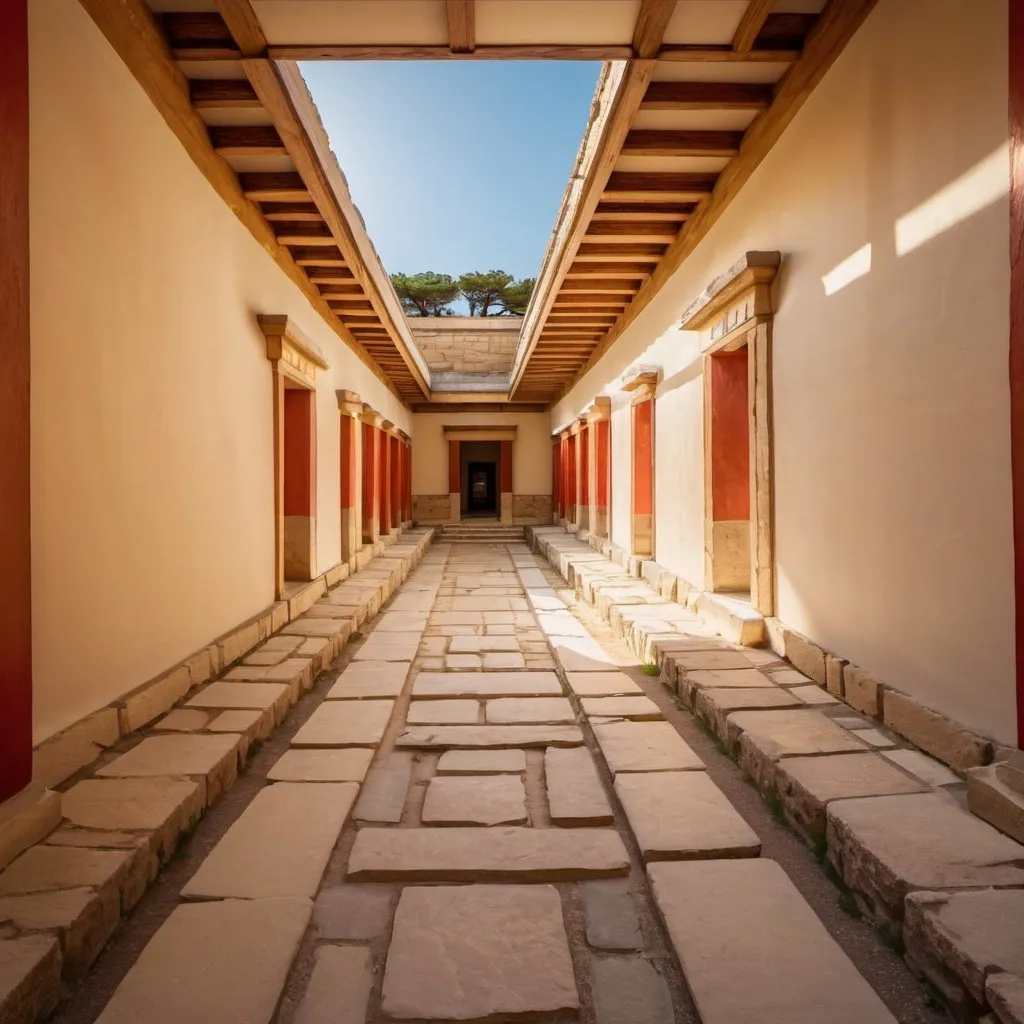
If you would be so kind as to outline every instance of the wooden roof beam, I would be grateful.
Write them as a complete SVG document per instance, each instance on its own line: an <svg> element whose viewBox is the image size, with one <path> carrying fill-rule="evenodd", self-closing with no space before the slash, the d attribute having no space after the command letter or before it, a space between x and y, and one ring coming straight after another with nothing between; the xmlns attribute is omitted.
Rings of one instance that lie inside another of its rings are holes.
<svg viewBox="0 0 1024 1024"><path fill-rule="evenodd" d="M660 172L635 172L618 171L611 173L601 199L629 201L648 199L655 201L672 200L698 202L711 194L717 178L717 174Z"/></svg>
<svg viewBox="0 0 1024 1024"><path fill-rule="evenodd" d="M445 0L446 15L449 41L449 47L452 53L471 54L476 48L475 32L475 0Z"/></svg>
<svg viewBox="0 0 1024 1024"><path fill-rule="evenodd" d="M749 53L752 49L757 38L763 26L775 3L775 0L750 0L733 37L732 46L737 53Z"/></svg>
<svg viewBox="0 0 1024 1024"><path fill-rule="evenodd" d="M767 109L773 99L773 86L769 84L751 83L684 81L659 81L650 83L640 106L640 110L746 110L759 111Z"/></svg>
<svg viewBox="0 0 1024 1024"><path fill-rule="evenodd" d="M286 155L286 149L276 129L271 125L263 125L251 126L243 125L233 126L210 126L209 131L211 140L217 152L224 156L251 156Z"/></svg>
<svg viewBox="0 0 1024 1024"><path fill-rule="evenodd" d="M739 131L667 130L632 129L627 136L623 148L623 155L684 157L689 156L709 156L732 157L738 153L743 133Z"/></svg>
<svg viewBox="0 0 1024 1024"><path fill-rule="evenodd" d="M230 33L243 56L248 57L258 56L265 52L267 44L261 25L248 0L216 0L216 6Z"/></svg>
<svg viewBox="0 0 1024 1024"><path fill-rule="evenodd" d="M647 59L656 57L660 48L666 31L676 5L676 0L642 0L634 28L632 43L633 50L637 58Z"/></svg>
<svg viewBox="0 0 1024 1024"><path fill-rule="evenodd" d="M243 79L191 79L188 83L192 105L195 109L228 108L259 108L261 105L250 83Z"/></svg>

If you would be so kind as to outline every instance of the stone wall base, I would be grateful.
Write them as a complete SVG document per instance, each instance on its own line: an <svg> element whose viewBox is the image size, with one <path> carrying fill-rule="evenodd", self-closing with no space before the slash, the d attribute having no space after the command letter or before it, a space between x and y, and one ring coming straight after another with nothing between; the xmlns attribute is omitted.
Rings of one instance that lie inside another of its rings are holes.
<svg viewBox="0 0 1024 1024"><path fill-rule="evenodd" d="M60 823L62 817L60 794L48 789L40 781L33 781L23 790L0 805L0 871L27 849L53 831Z"/></svg>

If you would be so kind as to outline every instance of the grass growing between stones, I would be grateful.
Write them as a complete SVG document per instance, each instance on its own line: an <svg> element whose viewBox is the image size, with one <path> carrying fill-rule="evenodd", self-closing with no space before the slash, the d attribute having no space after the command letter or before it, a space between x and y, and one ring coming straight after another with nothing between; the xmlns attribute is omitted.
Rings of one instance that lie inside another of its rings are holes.
<svg viewBox="0 0 1024 1024"><path fill-rule="evenodd" d="M693 717L698 726L708 737L713 743L718 753L728 757L729 753L725 745L719 738L708 719L702 714L694 712Z"/></svg>
<svg viewBox="0 0 1024 1024"><path fill-rule="evenodd" d="M348 641L350 643L355 643L361 641L365 635L361 631L357 630L349 634Z"/></svg>
<svg viewBox="0 0 1024 1024"><path fill-rule="evenodd" d="M646 675L652 677L657 677L661 675L661 670L659 664L647 662L641 666L641 671Z"/></svg>

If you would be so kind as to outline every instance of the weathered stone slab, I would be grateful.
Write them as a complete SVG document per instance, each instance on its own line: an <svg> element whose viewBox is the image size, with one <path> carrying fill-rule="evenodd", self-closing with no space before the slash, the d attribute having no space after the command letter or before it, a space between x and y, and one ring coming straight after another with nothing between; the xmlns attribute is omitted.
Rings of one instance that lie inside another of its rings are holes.
<svg viewBox="0 0 1024 1024"><path fill-rule="evenodd" d="M267 773L267 781L298 782L361 782L365 777L373 755L373 750L361 748L345 748L341 749L294 749L286 751Z"/></svg>
<svg viewBox="0 0 1024 1024"><path fill-rule="evenodd" d="M412 726L402 732L396 741L397 747L426 749L443 748L459 749L517 747L561 746L578 746L584 741L578 726L560 725L444 725L438 726Z"/></svg>
<svg viewBox="0 0 1024 1024"><path fill-rule="evenodd" d="M939 792L846 800L830 803L827 813L828 856L831 862L849 887L864 897L876 920L885 925L902 921L904 900L909 892L922 889L951 889L969 887L1024 885L1024 848L960 808L950 796Z"/></svg>
<svg viewBox="0 0 1024 1024"><path fill-rule="evenodd" d="M413 754L406 752L391 752L370 769L356 805L354 815L357 819L376 822L397 823L401 821L413 769Z"/></svg>
<svg viewBox="0 0 1024 1024"><path fill-rule="evenodd" d="M584 746L570 749L548 748L544 762L546 786L552 824L564 826L604 825L613 822L613 814L591 754Z"/></svg>
<svg viewBox="0 0 1024 1024"><path fill-rule="evenodd" d="M305 690L311 686L313 672L312 663L308 658L295 656L274 665L242 665L229 670L224 681L231 682L246 681L264 684L285 683L290 688L295 699Z"/></svg>
<svg viewBox="0 0 1024 1024"><path fill-rule="evenodd" d="M490 652L519 652L519 645L515 635L488 635L484 636L468 635L459 635L451 638L449 649L450 654Z"/></svg>
<svg viewBox="0 0 1024 1024"><path fill-rule="evenodd" d="M116 898L104 898L88 887L35 894L0 897L0 926L8 923L22 932L49 932L59 935L62 956L61 975L67 980L76 980L84 974L100 952L119 922L119 912ZM3 986L0 982L0 1013L3 1013ZM0 963L4 955L0 951Z"/></svg>
<svg viewBox="0 0 1024 1024"><path fill-rule="evenodd" d="M383 1013L391 1018L422 1020L494 1020L525 1016L576 1014L579 1003L558 892L551 886L451 886L405 888L399 901L383 986Z"/></svg>
<svg viewBox="0 0 1024 1024"><path fill-rule="evenodd" d="M348 699L397 697L402 691L409 669L409 664L402 662L389 662L357 661L350 664L344 669L327 695L327 699Z"/></svg>
<svg viewBox="0 0 1024 1024"><path fill-rule="evenodd" d="M592 990L597 1024L663 1024L675 1020L671 997L666 981L649 960L632 957L594 957L591 962Z"/></svg>
<svg viewBox="0 0 1024 1024"><path fill-rule="evenodd" d="M316 892L331 852L344 825L358 790L358 785L347 783L281 783L262 789L217 844L182 890L184 898L221 899L235 897L252 900L281 896L312 897Z"/></svg>
<svg viewBox="0 0 1024 1024"><path fill-rule="evenodd" d="M211 803L225 790L231 786L237 776L238 758L242 740L237 734L204 735L182 734L148 736L149 737L96 772L99 777L116 778L162 776L190 776L201 781L204 803Z"/></svg>
<svg viewBox="0 0 1024 1024"><path fill-rule="evenodd" d="M966 1018L979 1013L986 1003L985 984L988 974L1002 972L1024 976L1024 890L984 890L958 893L910 893L905 904L904 940L907 954L948 999L957 1013Z"/></svg>
<svg viewBox="0 0 1024 1024"><path fill-rule="evenodd" d="M895 1019L830 935L777 863L760 859L651 864L648 870L657 907L666 925L703 1024L735 1024L747 1021L769 1024L895 1024Z"/></svg>
<svg viewBox="0 0 1024 1024"><path fill-rule="evenodd" d="M988 822L1017 841L1024 843L1024 795L1011 786L1007 781L1015 781L1017 777L1016 769L1006 763L970 769L966 772L968 807L973 814Z"/></svg>
<svg viewBox="0 0 1024 1024"><path fill-rule="evenodd" d="M307 618L303 616L288 623L281 630L282 634L293 635L323 637L332 637L347 636L351 631L352 620L348 618L329 617L325 618Z"/></svg>
<svg viewBox="0 0 1024 1024"><path fill-rule="evenodd" d="M178 906L155 934L120 984L96 1024L180 1024L190 1022L243 1021L247 1024L271 1024L293 960L312 911L308 899L280 898L251 900L225 900Z"/></svg>
<svg viewBox="0 0 1024 1024"><path fill-rule="evenodd" d="M551 646L564 671L568 672L609 672L619 666L623 660L608 652L595 640L590 637L555 636L551 638Z"/></svg>
<svg viewBox="0 0 1024 1024"><path fill-rule="evenodd" d="M562 695L561 686L554 672L546 671L524 671L520 672L420 672L413 681L412 699L439 697L491 697L545 695Z"/></svg>
<svg viewBox="0 0 1024 1024"><path fill-rule="evenodd" d="M717 670L740 669L749 670L752 663L744 653L734 649L706 649L691 651L682 651L673 655L679 669L684 669L688 672L703 670Z"/></svg>
<svg viewBox="0 0 1024 1024"><path fill-rule="evenodd" d="M521 750L501 749L491 750L457 750L449 751L441 755L437 767L437 774L462 775L480 775L525 772L526 765L525 752Z"/></svg>
<svg viewBox="0 0 1024 1024"><path fill-rule="evenodd" d="M74 825L82 828L119 831L144 831L154 833L153 848L162 858L170 855L180 834L198 820L203 807L200 785L186 779L156 777L152 778L86 779L76 784L62 796L63 816Z"/></svg>
<svg viewBox="0 0 1024 1024"><path fill-rule="evenodd" d="M731 749L739 743L739 764L755 779L762 790L774 788L774 765L782 757L850 752L859 753L869 749L852 734L838 726L823 714L809 707L788 710L740 711L728 715L726 743Z"/></svg>
<svg viewBox="0 0 1024 1024"><path fill-rule="evenodd" d="M961 771L988 763L992 754L992 744L904 694L894 690L885 690L883 712L885 725L954 769Z"/></svg>
<svg viewBox="0 0 1024 1024"><path fill-rule="evenodd" d="M326 747L375 746L380 740L387 726L394 704L393 700L353 701L326 701L316 709L304 725L300 728L291 741L292 747Z"/></svg>
<svg viewBox="0 0 1024 1024"><path fill-rule="evenodd" d="M634 899L631 893L629 879L601 879L583 883L581 887L585 916L587 942L593 948L608 951L633 951L643 947L643 939L639 917Z"/></svg>
<svg viewBox="0 0 1024 1024"><path fill-rule="evenodd" d="M959 783L959 777L938 761L916 750L904 749L884 750L883 755L886 759L903 768L931 786L939 787Z"/></svg>
<svg viewBox="0 0 1024 1024"><path fill-rule="evenodd" d="M382 614L374 624L374 633L421 633L427 628L427 616L425 612L418 613L398 610L388 610Z"/></svg>
<svg viewBox="0 0 1024 1024"><path fill-rule="evenodd" d="M47 1015L58 1003L61 992L61 955L57 938L45 935L32 935L0 940L0 1020L14 1024L30 1024Z"/></svg>
<svg viewBox="0 0 1024 1024"><path fill-rule="evenodd" d="M684 680L680 678L680 690L685 686L687 690L706 688L726 688L731 687L747 689L759 687L768 687L773 685L772 680L758 669L749 666L744 668L712 670L699 670L688 672Z"/></svg>
<svg viewBox="0 0 1024 1024"><path fill-rule="evenodd" d="M693 710L707 721L717 735L724 740L728 737L728 716L735 711L746 710L766 710L801 706L801 702L790 696L788 691L779 687L758 687L749 689L742 688L701 689L693 691L695 698Z"/></svg>
<svg viewBox="0 0 1024 1024"><path fill-rule="evenodd" d="M594 732L603 755L613 775L625 772L692 770L704 769L704 764L668 722L622 722L594 726Z"/></svg>
<svg viewBox="0 0 1024 1024"><path fill-rule="evenodd" d="M1000 1024L1024 1024L1024 977L1007 974L993 974L988 977L986 983L986 998Z"/></svg>
<svg viewBox="0 0 1024 1024"><path fill-rule="evenodd" d="M927 787L894 767L874 752L786 758L776 765L775 786L785 812L797 827L812 837L824 837L826 830L826 807L832 800L872 796L901 794L925 791Z"/></svg>
<svg viewBox="0 0 1024 1024"><path fill-rule="evenodd" d="M825 654L823 650L803 636L789 629L783 629L783 642L786 656L797 669L809 676L820 685L826 685L826 677Z"/></svg>
<svg viewBox="0 0 1024 1024"><path fill-rule="evenodd" d="M265 739L272 732L275 725L275 717L273 709L261 710L232 710L222 711L213 718L207 727L210 732L221 733L236 733L244 735L248 742L258 739Z"/></svg>
<svg viewBox="0 0 1024 1024"><path fill-rule="evenodd" d="M574 693L582 697L597 696L641 695L643 691L629 676L622 672L614 671L610 672L567 672L566 678Z"/></svg>
<svg viewBox="0 0 1024 1024"><path fill-rule="evenodd" d="M191 699L186 706L204 709L238 709L273 710L278 722L282 720L295 696L288 685L281 683L215 681Z"/></svg>
<svg viewBox="0 0 1024 1024"><path fill-rule="evenodd" d="M202 730L210 719L210 713L197 710L174 709L150 727L155 731L180 732L196 732Z"/></svg>
<svg viewBox="0 0 1024 1024"><path fill-rule="evenodd" d="M536 882L628 875L630 858L618 834L613 829L536 829L500 826L492 828L465 828L451 827L408 829L363 828L357 835L349 861L347 878L351 881L513 881Z"/></svg>
<svg viewBox="0 0 1024 1024"><path fill-rule="evenodd" d="M313 972L294 1018L294 1024L364 1024L374 980L370 951L365 947L326 946L318 947Z"/></svg>
<svg viewBox="0 0 1024 1024"><path fill-rule="evenodd" d="M663 717L657 705L646 696L599 697L583 698L581 702L584 712L589 716L618 717L639 721L648 720L657 720Z"/></svg>
<svg viewBox="0 0 1024 1024"><path fill-rule="evenodd" d="M480 777L460 776L434 777L428 785L422 813L422 820L425 825L483 826L524 824L527 819L524 783L519 775L491 775Z"/></svg>
<svg viewBox="0 0 1024 1024"><path fill-rule="evenodd" d="M407 721L410 725L415 724L476 724L482 715L479 701L468 699L440 699L418 701L411 703L407 713Z"/></svg>
<svg viewBox="0 0 1024 1024"><path fill-rule="evenodd" d="M705 772L625 772L616 776L614 786L645 860L683 860L759 856L760 840Z"/></svg>
<svg viewBox="0 0 1024 1024"><path fill-rule="evenodd" d="M575 722L575 714L569 700L563 697L544 697L540 698L502 698L486 701L486 719L489 724L521 724Z"/></svg>

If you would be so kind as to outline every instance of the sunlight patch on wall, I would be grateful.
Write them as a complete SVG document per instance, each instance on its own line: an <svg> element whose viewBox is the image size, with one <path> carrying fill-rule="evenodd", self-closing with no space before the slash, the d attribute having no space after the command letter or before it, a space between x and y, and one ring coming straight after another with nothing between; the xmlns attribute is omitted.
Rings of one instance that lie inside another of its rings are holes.
<svg viewBox="0 0 1024 1024"><path fill-rule="evenodd" d="M895 222L895 242L897 254L903 256L953 227L996 201L1009 192L1010 170L1009 143L1005 142L962 175Z"/></svg>
<svg viewBox="0 0 1024 1024"><path fill-rule="evenodd" d="M822 277L825 295L830 296L838 292L854 281L868 274L871 268L872 254L872 244L868 243L853 253Z"/></svg>

